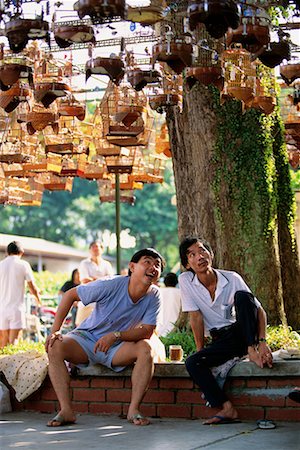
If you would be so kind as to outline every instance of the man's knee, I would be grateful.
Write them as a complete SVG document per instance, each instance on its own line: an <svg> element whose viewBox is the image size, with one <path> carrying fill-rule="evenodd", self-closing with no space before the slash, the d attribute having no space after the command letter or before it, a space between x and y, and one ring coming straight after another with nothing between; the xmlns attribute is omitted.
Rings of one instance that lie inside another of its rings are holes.
<svg viewBox="0 0 300 450"><path fill-rule="evenodd" d="M152 360L154 355L153 350L148 340L141 340L136 343L137 347L137 358L141 357L148 358Z"/></svg>
<svg viewBox="0 0 300 450"><path fill-rule="evenodd" d="M199 353L199 352L192 355L187 358L185 363L187 371L191 374L192 373L201 369L201 367L206 365L205 362L205 357L201 357L201 356Z"/></svg>
<svg viewBox="0 0 300 450"><path fill-rule="evenodd" d="M251 292L243 291L237 291L235 294L234 298L234 302L235 308L240 308L241 306L243 307L247 305L252 307L255 306L255 300L254 296Z"/></svg>

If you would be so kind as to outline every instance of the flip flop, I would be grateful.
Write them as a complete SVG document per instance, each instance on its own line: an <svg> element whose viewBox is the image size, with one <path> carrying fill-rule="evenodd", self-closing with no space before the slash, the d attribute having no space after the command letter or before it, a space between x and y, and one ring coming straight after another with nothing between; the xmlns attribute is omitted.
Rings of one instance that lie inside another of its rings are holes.
<svg viewBox="0 0 300 450"><path fill-rule="evenodd" d="M50 420L47 424L48 427L58 427L62 426L71 425L75 423L76 422L75 420L71 421L66 421L62 415L58 413L54 418ZM58 424L55 424L56 423Z"/></svg>
<svg viewBox="0 0 300 450"><path fill-rule="evenodd" d="M128 422L133 424L137 426L146 426L150 424L151 423L148 418L139 413L133 415L132 416L127 418ZM141 423L136 423L136 421L138 421Z"/></svg>
<svg viewBox="0 0 300 450"><path fill-rule="evenodd" d="M204 422L203 425L217 425L226 424L241 423L241 420L237 419L237 418L235 419L227 417L220 415L215 415L209 418L210 419L217 418L218 420L214 422L208 423L209 422Z"/></svg>
<svg viewBox="0 0 300 450"><path fill-rule="evenodd" d="M258 428L263 429L272 429L276 428L276 424L273 421L269 420L258 420L257 422Z"/></svg>
<svg viewBox="0 0 300 450"><path fill-rule="evenodd" d="M290 399L298 403L300 403L300 389L295 389L291 391L290 391L288 395L289 399Z"/></svg>

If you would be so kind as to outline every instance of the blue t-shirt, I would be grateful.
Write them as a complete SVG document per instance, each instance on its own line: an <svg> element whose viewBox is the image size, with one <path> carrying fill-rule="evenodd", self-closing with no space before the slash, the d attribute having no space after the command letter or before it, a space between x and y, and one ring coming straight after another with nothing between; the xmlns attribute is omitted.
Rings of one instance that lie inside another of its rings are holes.
<svg viewBox="0 0 300 450"><path fill-rule="evenodd" d="M95 308L89 317L83 321L77 329L87 330L93 334L96 340L108 333L114 331L124 331L135 328L141 324L156 325L161 302L161 298L159 288L152 284L147 294L142 297L135 303L132 301L128 292L129 276L116 276L116 277L104 280L99 280L86 284L78 286L77 293L80 299L84 305L95 302Z"/></svg>

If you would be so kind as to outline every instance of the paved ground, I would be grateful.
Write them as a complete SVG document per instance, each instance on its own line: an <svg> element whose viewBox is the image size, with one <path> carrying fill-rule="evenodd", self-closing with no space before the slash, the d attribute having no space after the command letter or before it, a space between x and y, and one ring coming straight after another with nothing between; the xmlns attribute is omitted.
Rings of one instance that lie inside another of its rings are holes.
<svg viewBox="0 0 300 450"><path fill-rule="evenodd" d="M259 430L255 422L245 422L236 424L213 426L203 426L199 420L171 419L153 419L151 425L147 427L138 427L128 423L125 419L121 419L115 416L79 415L76 424L60 428L46 428L46 423L52 415L30 412L15 412L0 415L0 450L12 449L31 450L39 449L46 450L88 450L92 449L113 450L193 450L201 449L222 450L300 450L300 427L299 422L278 422L276 428L271 430Z"/></svg>

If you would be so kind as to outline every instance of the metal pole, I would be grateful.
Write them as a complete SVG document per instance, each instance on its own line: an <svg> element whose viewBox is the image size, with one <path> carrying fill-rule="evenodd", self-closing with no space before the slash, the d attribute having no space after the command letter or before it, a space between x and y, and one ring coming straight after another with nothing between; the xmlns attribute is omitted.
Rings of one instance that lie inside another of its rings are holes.
<svg viewBox="0 0 300 450"><path fill-rule="evenodd" d="M120 184L119 173L115 173L115 196L116 218L116 252L117 258L116 262L117 274L121 274L121 256L120 235L121 230L120 223Z"/></svg>

